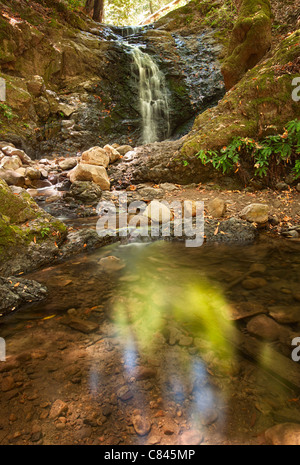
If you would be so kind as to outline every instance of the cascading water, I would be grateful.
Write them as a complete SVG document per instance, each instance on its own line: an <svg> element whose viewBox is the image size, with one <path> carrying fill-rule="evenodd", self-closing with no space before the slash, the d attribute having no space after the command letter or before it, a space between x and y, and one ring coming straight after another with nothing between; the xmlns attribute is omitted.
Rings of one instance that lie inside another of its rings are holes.
<svg viewBox="0 0 300 465"><path fill-rule="evenodd" d="M142 125L143 129L142 136L142 143L150 143L165 139L169 136L170 128L168 98L165 77L149 54L145 53L137 46L131 46L133 59L133 72L136 76L139 96L139 107L142 120Z"/></svg>

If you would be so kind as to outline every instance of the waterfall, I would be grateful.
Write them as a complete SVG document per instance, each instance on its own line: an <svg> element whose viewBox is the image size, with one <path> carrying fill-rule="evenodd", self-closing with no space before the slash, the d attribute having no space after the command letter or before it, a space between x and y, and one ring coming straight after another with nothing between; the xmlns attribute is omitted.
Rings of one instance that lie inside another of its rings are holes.
<svg viewBox="0 0 300 465"><path fill-rule="evenodd" d="M165 139L169 136L170 128L168 98L165 77L149 54L145 53L137 46L131 46L133 59L133 73L136 77L139 95L139 107L142 120L143 133L142 134L142 144L149 143Z"/></svg>

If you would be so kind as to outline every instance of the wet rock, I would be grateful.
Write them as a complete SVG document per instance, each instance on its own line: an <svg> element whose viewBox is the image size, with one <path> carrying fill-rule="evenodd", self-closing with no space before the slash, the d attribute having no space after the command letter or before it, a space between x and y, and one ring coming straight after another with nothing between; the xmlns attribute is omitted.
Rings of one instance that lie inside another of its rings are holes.
<svg viewBox="0 0 300 465"><path fill-rule="evenodd" d="M117 394L117 397L123 401L127 401L131 399L133 396L133 394L129 387L125 385L126 386L123 386L119 389L118 390L116 394Z"/></svg>
<svg viewBox="0 0 300 465"><path fill-rule="evenodd" d="M264 224L268 221L269 211L269 206L265 204L258 204L254 203L256 204L251 204L246 207L240 212L239 216L243 219L247 220L247 221L256 223L260 224Z"/></svg>
<svg viewBox="0 0 300 465"><path fill-rule="evenodd" d="M300 310L299 306L297 306L293 307L289 305L282 306L278 305L280 306L270 306L268 309L269 315L279 323L284 324L289 324L296 323L300 322Z"/></svg>
<svg viewBox="0 0 300 465"><path fill-rule="evenodd" d="M260 304L255 302L242 302L237 304L231 305L230 310L230 319L235 320L237 320L256 315L261 313L265 313L267 311L266 310L263 305Z"/></svg>
<svg viewBox="0 0 300 465"><path fill-rule="evenodd" d="M265 431L264 435L266 440L269 444L276 445L300 445L300 423L291 423L287 422L289 423L284 423L276 425L272 427Z"/></svg>
<svg viewBox="0 0 300 465"><path fill-rule="evenodd" d="M216 198L209 202L208 207L208 211L211 216L215 218L219 218L225 215L226 211L226 204L223 199L217 198Z"/></svg>
<svg viewBox="0 0 300 465"><path fill-rule="evenodd" d="M187 336L182 334L179 338L178 343L181 346L187 346L187 347L192 345L193 343L193 337Z"/></svg>
<svg viewBox="0 0 300 465"><path fill-rule="evenodd" d="M282 332L282 327L271 318L265 315L257 315L250 320L247 324L247 330L252 334L266 340L273 341L278 340Z"/></svg>
<svg viewBox="0 0 300 465"><path fill-rule="evenodd" d="M151 425L150 421L146 418L140 415L134 415L132 418L132 420L133 426L136 432L139 436L143 436L147 435L150 431L151 429Z"/></svg>
<svg viewBox="0 0 300 465"><path fill-rule="evenodd" d="M68 406L66 403L59 399L57 399L52 405L51 410L50 408L49 418L51 419L55 419L61 416L67 412L68 410Z"/></svg>
<svg viewBox="0 0 300 465"><path fill-rule="evenodd" d="M191 430L184 432L180 437L180 444L183 445L200 445L204 438L202 432L201 432L197 430Z"/></svg>
<svg viewBox="0 0 300 465"><path fill-rule="evenodd" d="M68 200L70 196L81 203L95 205L98 203L102 195L102 190L98 185L93 182L83 181L75 181L71 186L70 190L65 196Z"/></svg>
<svg viewBox="0 0 300 465"><path fill-rule="evenodd" d="M152 368L146 367L140 366L142 367L138 367L135 373L135 378L138 380L142 380L152 378L156 376L157 372L156 370Z"/></svg>
<svg viewBox="0 0 300 465"><path fill-rule="evenodd" d="M23 278L18 279L18 278L11 277L9 278L0 278L0 314L4 314L9 313L17 309L21 306L28 302L38 301L42 301L47 295L47 288L39 283L35 281L27 280Z"/></svg>
<svg viewBox="0 0 300 465"><path fill-rule="evenodd" d="M267 285L267 281L263 278L258 278L260 277L255 278L249 277L242 281L242 285L244 288L245 289L250 290L254 290L263 287Z"/></svg>
<svg viewBox="0 0 300 465"><path fill-rule="evenodd" d="M124 268L125 266L125 264L118 258L114 256L109 256L101 259L100 258L99 264L103 270L103 271L108 272L115 272L120 270Z"/></svg>
<svg viewBox="0 0 300 465"><path fill-rule="evenodd" d="M92 148L84 152L83 153L81 157L81 163L90 165L94 165L101 166L105 168L109 165L110 159L108 153L103 148L99 147L92 147Z"/></svg>
<svg viewBox="0 0 300 465"><path fill-rule="evenodd" d="M88 334L98 330L99 326L98 324L88 320L84 320L74 317L69 317L68 320L64 321L64 323L71 327L71 328L84 333Z"/></svg>
<svg viewBox="0 0 300 465"><path fill-rule="evenodd" d="M103 166L98 166L89 164L85 164L79 163L74 169L69 172L69 178L72 183L79 181L92 181L99 186L103 190L110 190L110 182L105 169Z"/></svg>

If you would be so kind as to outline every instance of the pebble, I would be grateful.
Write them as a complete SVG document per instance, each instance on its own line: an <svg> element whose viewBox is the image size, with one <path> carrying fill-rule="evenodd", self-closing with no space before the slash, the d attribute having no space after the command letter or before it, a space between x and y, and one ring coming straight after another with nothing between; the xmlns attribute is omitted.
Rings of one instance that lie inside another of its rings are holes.
<svg viewBox="0 0 300 465"><path fill-rule="evenodd" d="M7 376L9 377L4 378L1 384L1 390L4 392L10 391L14 389L15 387L15 382L13 377L11 376Z"/></svg>
<svg viewBox="0 0 300 465"><path fill-rule="evenodd" d="M132 398L133 397L133 393L132 392L129 388L128 386L122 386L117 392L117 397L123 401L126 401Z"/></svg>
<svg viewBox="0 0 300 465"><path fill-rule="evenodd" d="M202 432L201 432L197 430L190 430L183 433L180 438L180 444L183 445L200 445L204 438Z"/></svg>
<svg viewBox="0 0 300 465"><path fill-rule="evenodd" d="M134 429L139 436L144 436L148 434L150 432L151 428L151 424L148 419L140 415L136 415L132 417L132 422Z"/></svg>

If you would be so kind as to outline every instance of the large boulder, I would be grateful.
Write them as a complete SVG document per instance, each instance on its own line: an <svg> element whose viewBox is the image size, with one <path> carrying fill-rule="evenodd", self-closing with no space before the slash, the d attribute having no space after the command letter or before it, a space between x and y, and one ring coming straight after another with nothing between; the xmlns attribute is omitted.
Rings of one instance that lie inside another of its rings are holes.
<svg viewBox="0 0 300 465"><path fill-rule="evenodd" d="M28 271L49 263L57 257L58 253L58 248L65 238L67 233L67 229L65 225L47 213L37 205L26 191L22 191L14 193L4 181L0 179L0 274L3 276L10 276L17 273Z"/></svg>
<svg viewBox="0 0 300 465"><path fill-rule="evenodd" d="M14 155L15 156L7 156L3 157L0 164L0 168L2 168L6 170L16 170L22 166L22 163L19 157Z"/></svg>
<svg viewBox="0 0 300 465"><path fill-rule="evenodd" d="M25 183L25 179L24 175L21 174L16 171L1 169L0 170L0 178L6 182L9 186L13 186L24 187Z"/></svg>
<svg viewBox="0 0 300 465"><path fill-rule="evenodd" d="M32 160L31 159L24 151L8 145L1 148L2 152L7 156L18 156L22 162L22 163L26 164L30 164Z"/></svg>
<svg viewBox="0 0 300 465"><path fill-rule="evenodd" d="M91 165L101 166L105 168L109 165L110 159L108 153L103 149L99 147L94 147L84 152L83 153L81 157L81 163Z"/></svg>
<svg viewBox="0 0 300 465"><path fill-rule="evenodd" d="M72 183L79 181L91 181L98 185L103 190L110 190L110 182L106 170L103 166L99 166L95 165L79 163L73 170L69 172L69 178Z"/></svg>
<svg viewBox="0 0 300 465"><path fill-rule="evenodd" d="M102 190L98 185L93 182L85 181L75 181L71 186L70 191L66 194L66 198L70 196L81 203L94 205L98 203L102 195Z"/></svg>

